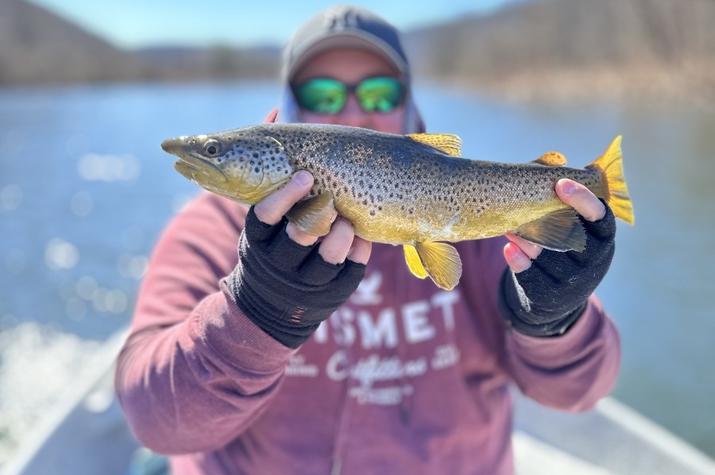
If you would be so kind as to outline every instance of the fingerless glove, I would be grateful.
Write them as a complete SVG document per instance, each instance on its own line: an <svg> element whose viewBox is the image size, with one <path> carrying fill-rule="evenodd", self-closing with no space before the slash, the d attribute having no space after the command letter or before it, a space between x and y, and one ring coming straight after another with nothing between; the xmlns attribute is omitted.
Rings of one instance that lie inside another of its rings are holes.
<svg viewBox="0 0 715 475"><path fill-rule="evenodd" d="M297 348L353 293L364 275L365 265L348 260L338 266L327 262L318 254L318 245L303 246L290 239L285 230L286 218L274 226L260 222L251 206L238 245L239 262L234 270L226 279L237 305L249 319L271 336L288 347Z"/></svg>
<svg viewBox="0 0 715 475"><path fill-rule="evenodd" d="M586 249L582 252L558 252L544 249L527 270L514 274L508 267L502 276L500 301L502 312L513 328L522 333L532 336L554 336L563 334L579 317L584 311L588 298L605 275L613 258L615 247L614 241L616 228L614 216L609 207L606 205L606 215L598 221L591 222L581 218L587 236Z"/></svg>

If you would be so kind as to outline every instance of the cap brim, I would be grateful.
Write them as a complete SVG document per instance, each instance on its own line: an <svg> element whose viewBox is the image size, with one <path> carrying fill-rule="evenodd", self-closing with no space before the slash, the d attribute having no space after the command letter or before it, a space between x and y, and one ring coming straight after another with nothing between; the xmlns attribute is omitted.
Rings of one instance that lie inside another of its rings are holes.
<svg viewBox="0 0 715 475"><path fill-rule="evenodd" d="M338 35L332 35L319 38L314 41L303 51L298 54L298 59L294 61L290 69L283 72L284 79L289 80L314 56L324 51L340 48L347 48L362 49L376 52L383 57L394 66L402 76L406 76L409 70L407 65L401 57L396 54L393 50L380 39L369 34L359 31L353 32L343 32Z"/></svg>

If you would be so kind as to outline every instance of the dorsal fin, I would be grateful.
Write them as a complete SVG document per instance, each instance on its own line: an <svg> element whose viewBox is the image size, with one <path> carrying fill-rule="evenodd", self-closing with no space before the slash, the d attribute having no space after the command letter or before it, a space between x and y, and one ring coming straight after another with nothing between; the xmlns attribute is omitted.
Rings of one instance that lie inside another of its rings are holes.
<svg viewBox="0 0 715 475"><path fill-rule="evenodd" d="M566 157L562 153L551 151L547 152L533 162L540 164L548 166L562 166L566 165L567 161Z"/></svg>
<svg viewBox="0 0 715 475"><path fill-rule="evenodd" d="M413 133L406 136L415 141L432 147L450 156L459 157L461 156L461 139L458 135L442 133L438 134L426 133Z"/></svg>

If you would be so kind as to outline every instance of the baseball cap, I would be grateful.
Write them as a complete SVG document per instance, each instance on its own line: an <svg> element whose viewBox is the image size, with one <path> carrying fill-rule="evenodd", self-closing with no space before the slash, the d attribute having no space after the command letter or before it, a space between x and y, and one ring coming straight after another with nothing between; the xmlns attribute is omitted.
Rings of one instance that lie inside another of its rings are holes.
<svg viewBox="0 0 715 475"><path fill-rule="evenodd" d="M284 50L281 75L284 82L288 82L299 69L313 56L323 51L338 48L351 48L368 49L382 55L395 66L403 77L409 78L409 63L401 43L398 30L384 19L363 8L347 5L340 5L324 10L311 18L296 31Z"/></svg>

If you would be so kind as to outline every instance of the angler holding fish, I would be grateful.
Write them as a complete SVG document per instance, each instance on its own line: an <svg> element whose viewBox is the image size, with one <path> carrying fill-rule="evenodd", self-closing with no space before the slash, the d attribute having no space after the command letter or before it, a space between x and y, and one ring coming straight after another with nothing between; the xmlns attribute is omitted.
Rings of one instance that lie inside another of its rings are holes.
<svg viewBox="0 0 715 475"><path fill-rule="evenodd" d="M632 224L633 212L623 174L620 136L586 169L569 168L563 155L551 151L530 164L513 165L462 159L460 138L447 134L426 134L412 96L409 66L396 29L379 17L353 6L327 9L305 24L286 47L283 68L285 99L278 124L273 112L266 124L223 132L165 140L161 147L178 157L175 169L210 192L200 195L173 221L157 246L140 293L131 334L119 358L116 381L119 398L138 439L157 452L170 454L173 473L398 473L513 474L510 384L541 403L568 411L587 410L612 389L618 371L620 351L616 329L593 293L614 257L615 216Z"/></svg>

